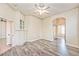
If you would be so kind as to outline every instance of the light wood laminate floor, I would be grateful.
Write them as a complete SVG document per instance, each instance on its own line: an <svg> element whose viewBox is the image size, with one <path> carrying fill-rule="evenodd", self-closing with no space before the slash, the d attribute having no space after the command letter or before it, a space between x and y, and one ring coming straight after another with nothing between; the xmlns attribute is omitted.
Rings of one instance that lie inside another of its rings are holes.
<svg viewBox="0 0 79 59"><path fill-rule="evenodd" d="M5 52L6 53L1 54L1 56L79 56L79 49L77 48L71 47L66 45L63 39L61 40L56 40L52 41L41 39L39 40L38 40L31 42L27 42L23 45L21 46L17 46L12 48Z"/></svg>

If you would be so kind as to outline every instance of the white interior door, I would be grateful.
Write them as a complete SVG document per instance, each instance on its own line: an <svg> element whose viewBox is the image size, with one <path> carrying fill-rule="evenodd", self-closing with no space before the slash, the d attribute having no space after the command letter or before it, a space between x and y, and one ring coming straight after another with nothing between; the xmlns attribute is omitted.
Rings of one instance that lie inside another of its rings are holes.
<svg viewBox="0 0 79 59"><path fill-rule="evenodd" d="M7 41L7 45L12 45L13 33L13 22L9 21L7 21L6 31Z"/></svg>

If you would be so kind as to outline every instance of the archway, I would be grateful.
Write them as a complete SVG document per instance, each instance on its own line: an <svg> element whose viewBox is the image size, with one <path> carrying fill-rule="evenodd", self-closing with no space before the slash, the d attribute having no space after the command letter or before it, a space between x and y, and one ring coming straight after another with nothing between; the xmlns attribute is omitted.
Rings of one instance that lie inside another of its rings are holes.
<svg viewBox="0 0 79 59"><path fill-rule="evenodd" d="M58 17L60 18L55 18L57 19L53 20L53 31L54 39L64 39L66 43L66 19L63 17Z"/></svg>

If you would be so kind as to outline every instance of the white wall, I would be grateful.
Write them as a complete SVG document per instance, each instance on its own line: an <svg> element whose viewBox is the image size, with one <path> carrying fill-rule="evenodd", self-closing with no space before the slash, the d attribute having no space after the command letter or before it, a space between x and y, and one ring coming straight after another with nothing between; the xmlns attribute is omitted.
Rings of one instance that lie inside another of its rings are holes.
<svg viewBox="0 0 79 59"><path fill-rule="evenodd" d="M78 43L78 48L79 46L79 9L78 7L77 18L78 16L77 20L78 18L77 25L77 31Z"/></svg>
<svg viewBox="0 0 79 59"><path fill-rule="evenodd" d="M26 38L27 36L27 41L32 41L36 40L41 39L41 35L42 27L41 29L42 25L42 20L39 19L35 17L31 16L26 16L25 23L26 21L25 25L27 26L25 26L27 33Z"/></svg>
<svg viewBox="0 0 79 59"><path fill-rule="evenodd" d="M53 26L52 21L52 19L50 18L46 18L48 19L44 19L43 22L43 33L42 31L43 37L42 35L43 39L44 39L48 40L53 41L53 29L52 31L53 27L52 24Z"/></svg>
<svg viewBox="0 0 79 59"><path fill-rule="evenodd" d="M65 17L66 19L66 40L67 44L77 47L78 47L79 43L78 32L77 28L78 30L78 8L65 12L58 14L57 14L53 16L43 20L44 24L43 25L43 31L44 33L43 38L45 39L52 40L51 37L53 38L53 34L52 36L51 32L53 29L53 25L52 21L57 18L60 17ZM53 33L53 32L52 31L52 33Z"/></svg>

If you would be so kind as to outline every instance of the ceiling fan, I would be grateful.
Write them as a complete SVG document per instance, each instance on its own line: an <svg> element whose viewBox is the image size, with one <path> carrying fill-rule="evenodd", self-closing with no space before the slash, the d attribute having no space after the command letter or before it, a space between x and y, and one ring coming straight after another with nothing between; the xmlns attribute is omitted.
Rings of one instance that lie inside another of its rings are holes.
<svg viewBox="0 0 79 59"><path fill-rule="evenodd" d="M42 3L38 3L40 4L35 4L36 11L34 12L37 12L41 15L45 13L49 14L48 13L47 9L49 9L49 7Z"/></svg>

